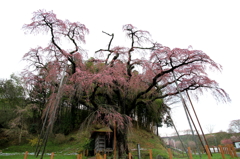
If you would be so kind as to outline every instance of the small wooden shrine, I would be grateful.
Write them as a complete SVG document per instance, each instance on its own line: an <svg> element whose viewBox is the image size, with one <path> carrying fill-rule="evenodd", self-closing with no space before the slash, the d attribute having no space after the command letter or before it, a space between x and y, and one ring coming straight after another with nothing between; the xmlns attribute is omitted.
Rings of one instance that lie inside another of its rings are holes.
<svg viewBox="0 0 240 159"><path fill-rule="evenodd" d="M94 148L94 152L95 154L99 152L101 153L101 152L105 153L109 153L113 152L113 146L114 148L113 139L113 131L108 127L102 127L104 128L96 129L92 132L91 138L94 139L95 143Z"/></svg>

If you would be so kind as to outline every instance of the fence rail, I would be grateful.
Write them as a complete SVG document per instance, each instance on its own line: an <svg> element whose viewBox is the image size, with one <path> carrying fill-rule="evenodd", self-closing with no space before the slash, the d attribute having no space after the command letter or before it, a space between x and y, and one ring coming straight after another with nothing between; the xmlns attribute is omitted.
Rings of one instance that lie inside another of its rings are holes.
<svg viewBox="0 0 240 159"><path fill-rule="evenodd" d="M212 155L213 151L215 153L220 153L222 157L222 159L225 159L225 154L227 154L231 156L231 158L237 157L238 158L235 148L232 143L227 145L223 145L225 146L220 145L216 147L211 147L209 148L206 144L205 147L205 151L208 156L208 159L212 159ZM190 147L188 147L188 153L189 159L192 159L192 151ZM169 159L172 159L173 157L172 151L170 147L169 149L168 147ZM203 152L204 154L204 151Z"/></svg>
<svg viewBox="0 0 240 159"><path fill-rule="evenodd" d="M208 154L208 159L212 159L212 153L220 153L222 157L222 159L225 159L225 154L227 154L231 156L231 158L237 157L238 158L235 148L232 143L227 145L223 145L225 146L220 145L216 147L211 147L209 148L206 144L205 149L206 151L203 151L203 153L206 152L207 156ZM96 159L107 159L107 154L105 153L102 154L98 153L96 155ZM168 149L169 159L173 159L175 155L174 156L174 151L169 148ZM189 159L193 159L193 157L192 156L193 152L189 146L188 148L188 154ZM152 150L150 149L145 149L148 150L149 155L149 159L153 159ZM81 153L82 154L77 154L77 159L81 159L83 158L83 154ZM127 157L128 159L132 159L133 158L132 153L129 153ZM24 155L24 159L27 159L28 155L28 151L26 151ZM54 153L52 152L50 156L50 159L54 159Z"/></svg>

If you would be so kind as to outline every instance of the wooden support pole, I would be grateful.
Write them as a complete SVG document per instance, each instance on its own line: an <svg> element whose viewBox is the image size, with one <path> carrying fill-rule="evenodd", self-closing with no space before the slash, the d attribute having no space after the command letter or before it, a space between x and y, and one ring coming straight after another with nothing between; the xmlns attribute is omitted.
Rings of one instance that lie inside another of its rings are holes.
<svg viewBox="0 0 240 159"><path fill-rule="evenodd" d="M208 145L208 142L207 141L204 133L201 125L197 115L194 107L191 99L187 90L186 92L191 105L196 118L200 129L202 133L202 135L206 144ZM205 152L206 152L205 147L204 149L204 145L199 133L198 132L196 128L195 129L198 134L199 140L201 142L202 146L203 147Z"/></svg>
<svg viewBox="0 0 240 159"><path fill-rule="evenodd" d="M168 147L169 159L172 159L173 157L171 151L170 147L169 149Z"/></svg>
<svg viewBox="0 0 240 159"><path fill-rule="evenodd" d="M177 130L175 125L169 112L168 110L167 113L170 118L172 122L173 128L174 126L175 132L176 132L179 139L181 143L184 150L188 157L189 159L188 153L187 155L187 150L184 145L182 140ZM182 151L183 157L184 155Z"/></svg>
<svg viewBox="0 0 240 159"><path fill-rule="evenodd" d="M222 146L221 145L217 146L219 147L220 151L221 154L223 159L225 159L224 151Z"/></svg>
<svg viewBox="0 0 240 159"><path fill-rule="evenodd" d="M132 156L130 152L129 151L128 158L128 159L132 159Z"/></svg>
<svg viewBox="0 0 240 159"><path fill-rule="evenodd" d="M191 149L192 148L188 147L188 151L189 159L192 159L192 154Z"/></svg>
<svg viewBox="0 0 240 159"><path fill-rule="evenodd" d="M149 159L152 159L152 151L153 150L149 149Z"/></svg>
<svg viewBox="0 0 240 159"><path fill-rule="evenodd" d="M24 157L24 159L27 159L28 155L28 151L26 151Z"/></svg>
<svg viewBox="0 0 240 159"><path fill-rule="evenodd" d="M50 159L54 159L54 152L52 152L51 155Z"/></svg>
<svg viewBox="0 0 240 159"><path fill-rule="evenodd" d="M107 159L107 157L106 153L104 153L104 157L102 158Z"/></svg>
<svg viewBox="0 0 240 159"><path fill-rule="evenodd" d="M208 145L205 145L205 149L207 153L208 157L208 159L212 159L211 156L210 149L209 151Z"/></svg>

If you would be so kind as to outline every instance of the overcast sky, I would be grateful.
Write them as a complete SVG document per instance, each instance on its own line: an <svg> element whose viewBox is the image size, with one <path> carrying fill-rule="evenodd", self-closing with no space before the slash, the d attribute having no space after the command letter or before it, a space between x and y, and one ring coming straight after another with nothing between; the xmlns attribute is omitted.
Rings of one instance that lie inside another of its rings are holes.
<svg viewBox="0 0 240 159"><path fill-rule="evenodd" d="M0 61L0 78L9 78L12 73L20 73L25 65L21 60L24 54L31 48L38 46L46 46L47 42L46 37L42 35L25 35L22 29L23 24L29 23L33 12L40 9L53 10L57 17L64 20L68 19L73 22L78 21L86 25L91 32L86 38L87 44L82 47L89 51L89 57L94 56L93 52L101 48L105 48L109 40L107 36L101 33L104 31L115 34L114 45L124 45L127 41L122 32L122 26L129 23L140 29L149 31L153 39L165 46L182 48L186 48L190 45L195 49L202 50L210 56L215 61L223 66L223 71L220 73L210 73L209 76L219 82L220 86L228 92L233 102L225 104L218 103L207 93L200 97L198 102L193 101L196 110L200 121L205 132L209 131L205 128L211 124L214 128L214 133L221 130L226 131L231 120L240 119L239 94L240 87L239 85L240 77L239 73L240 35L240 5L239 1L227 0L223 1L219 0L188 0L190 1L182 0L118 0L66 0L11 0L0 2L0 16L1 20L0 31L1 46ZM181 103L172 106L172 114L178 130L185 130L189 128ZM173 129L160 128L160 134L165 135L171 133Z"/></svg>

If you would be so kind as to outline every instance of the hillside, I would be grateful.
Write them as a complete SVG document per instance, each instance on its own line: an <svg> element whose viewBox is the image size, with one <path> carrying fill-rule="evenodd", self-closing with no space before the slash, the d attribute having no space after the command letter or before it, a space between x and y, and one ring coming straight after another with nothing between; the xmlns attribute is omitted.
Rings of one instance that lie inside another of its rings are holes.
<svg viewBox="0 0 240 159"><path fill-rule="evenodd" d="M166 157L168 156L167 151L163 144L163 142L160 137L152 133L150 133L144 130L140 129L133 129L131 133L130 132L128 141L129 147L129 149L136 149L137 144L140 144L141 148L146 149L152 149L153 153L153 156L162 155L160 156Z"/></svg>
<svg viewBox="0 0 240 159"><path fill-rule="evenodd" d="M57 134L54 136L50 137L48 144L46 148L46 152L49 153L53 152L58 153L63 153L65 154L83 152L83 150L89 147L89 143L90 141L88 137L90 133L85 133L76 132L72 133L67 136L65 136L61 134ZM147 149L152 149L153 155L154 156L160 155L165 158L168 156L167 151L164 147L160 138L156 135L145 130L133 128L132 129L129 134L128 140L128 144L130 151L133 155L136 155L137 151L136 153L137 144L139 144L142 149L141 153L144 157L148 152ZM24 139L25 143L20 145L15 145L7 147L4 147L2 150L3 153L10 152L26 152L24 151L34 152L37 139L36 136L32 136Z"/></svg>

